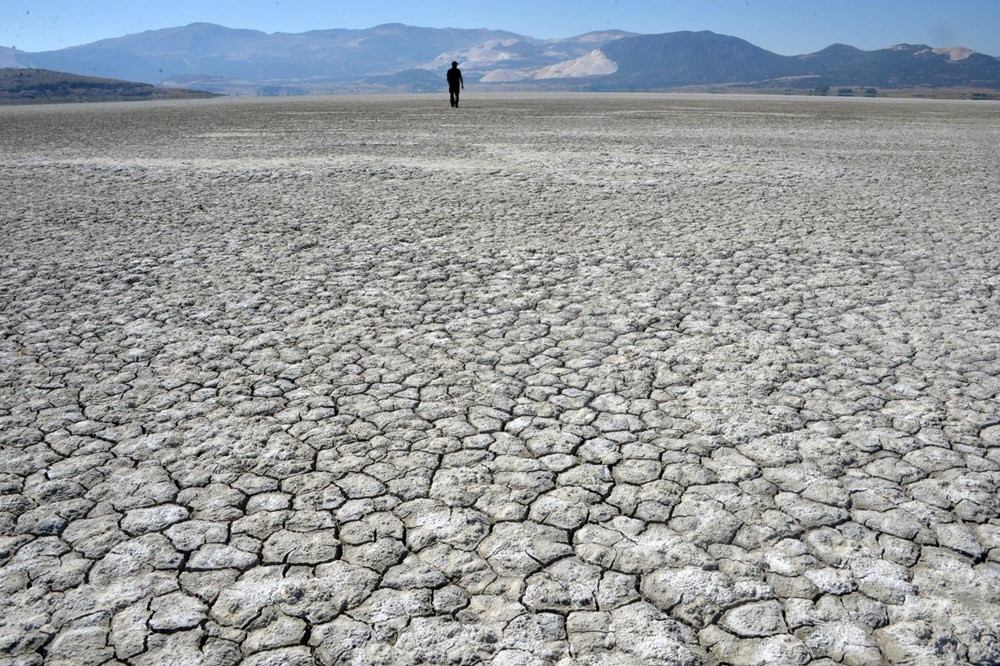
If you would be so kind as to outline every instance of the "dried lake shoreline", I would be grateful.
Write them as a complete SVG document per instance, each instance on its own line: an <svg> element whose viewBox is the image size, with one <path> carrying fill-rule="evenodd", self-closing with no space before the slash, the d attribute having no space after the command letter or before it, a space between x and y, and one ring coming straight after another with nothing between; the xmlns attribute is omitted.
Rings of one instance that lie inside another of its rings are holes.
<svg viewBox="0 0 1000 666"><path fill-rule="evenodd" d="M456 111L442 95L196 101L0 108L0 664L799 664L987 664L1000 658L1000 103L678 95L468 95Z"/></svg>

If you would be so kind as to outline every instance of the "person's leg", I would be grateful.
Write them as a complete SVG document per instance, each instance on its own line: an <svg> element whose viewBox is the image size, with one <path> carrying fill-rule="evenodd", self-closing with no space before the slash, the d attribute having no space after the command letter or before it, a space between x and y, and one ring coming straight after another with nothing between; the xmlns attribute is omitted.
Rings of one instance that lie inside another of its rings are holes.
<svg viewBox="0 0 1000 666"><path fill-rule="evenodd" d="M450 106L455 107L457 103L457 95L455 91L450 89L449 93L450 97Z"/></svg>
<svg viewBox="0 0 1000 666"><path fill-rule="evenodd" d="M456 89L454 93L454 106L457 107L459 106L459 94L460 96L459 90Z"/></svg>

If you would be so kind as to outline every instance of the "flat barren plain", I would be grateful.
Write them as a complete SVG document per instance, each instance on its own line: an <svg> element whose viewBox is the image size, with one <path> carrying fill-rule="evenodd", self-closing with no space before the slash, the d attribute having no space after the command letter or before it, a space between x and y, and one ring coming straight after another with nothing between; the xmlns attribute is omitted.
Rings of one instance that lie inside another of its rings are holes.
<svg viewBox="0 0 1000 666"><path fill-rule="evenodd" d="M1 109L0 128L0 664L236 664L758 665L997 664L1000 649L1000 104L759 97L621 96L467 97L457 111L441 96L206 101Z"/></svg>

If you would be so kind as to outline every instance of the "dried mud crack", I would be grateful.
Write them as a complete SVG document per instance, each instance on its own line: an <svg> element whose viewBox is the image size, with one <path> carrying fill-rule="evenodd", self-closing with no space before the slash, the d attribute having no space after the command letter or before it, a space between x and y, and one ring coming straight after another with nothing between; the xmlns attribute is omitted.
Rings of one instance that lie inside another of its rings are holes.
<svg viewBox="0 0 1000 666"><path fill-rule="evenodd" d="M0 664L563 664L987 664L1000 662L1000 162L1000 105L939 102L674 96L470 97L455 111L433 96L0 108Z"/></svg>

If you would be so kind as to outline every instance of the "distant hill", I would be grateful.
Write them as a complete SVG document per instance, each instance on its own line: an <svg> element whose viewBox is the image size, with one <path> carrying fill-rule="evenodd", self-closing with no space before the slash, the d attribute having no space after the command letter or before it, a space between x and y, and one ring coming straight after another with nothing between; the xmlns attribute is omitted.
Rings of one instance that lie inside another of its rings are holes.
<svg viewBox="0 0 1000 666"><path fill-rule="evenodd" d="M846 45L836 44L816 53L797 57L803 73L815 77L817 83L832 85L852 84L891 88L916 87L948 87L963 86L1000 89L1000 59L961 48L935 48L925 45L901 44L874 51L863 51Z"/></svg>
<svg viewBox="0 0 1000 666"><path fill-rule="evenodd" d="M775 54L739 38L706 31L640 35L613 30L594 32L566 39L540 40L506 31L486 29L441 29L388 24L361 30L332 29L293 34L234 29L204 22L186 26L150 31L54 51L31 53L0 49L0 64L67 71L77 74L199 88L227 94L259 95L442 90L444 72L453 60L460 61L467 83L493 90L662 90L703 85L736 89L819 89L842 86L894 89L926 87L1000 89L1000 59L960 47L942 48L904 44L868 52L839 43L815 53L793 56Z"/></svg>
<svg viewBox="0 0 1000 666"><path fill-rule="evenodd" d="M643 35L624 38L603 46L602 51L619 66L614 78L616 83L640 87L665 87L754 80L784 76L792 59L770 52L741 39L709 32L691 32L685 31L656 35Z"/></svg>
<svg viewBox="0 0 1000 666"><path fill-rule="evenodd" d="M798 56L782 56L760 48L738 38L707 32L675 32L663 34L626 37L603 46L602 51L619 66L615 74L594 82L595 88L665 88L709 84L766 87L868 86L882 88L939 87L965 87L1000 88L1000 59L960 48L935 49L925 45L899 45L873 51L865 51L838 43L816 53Z"/></svg>
<svg viewBox="0 0 1000 666"><path fill-rule="evenodd" d="M149 84L83 76L41 69L21 68L1 68L0 73L0 104L14 104L95 101L124 101L162 99L182 99L212 97L212 93L191 90L155 87Z"/></svg>

